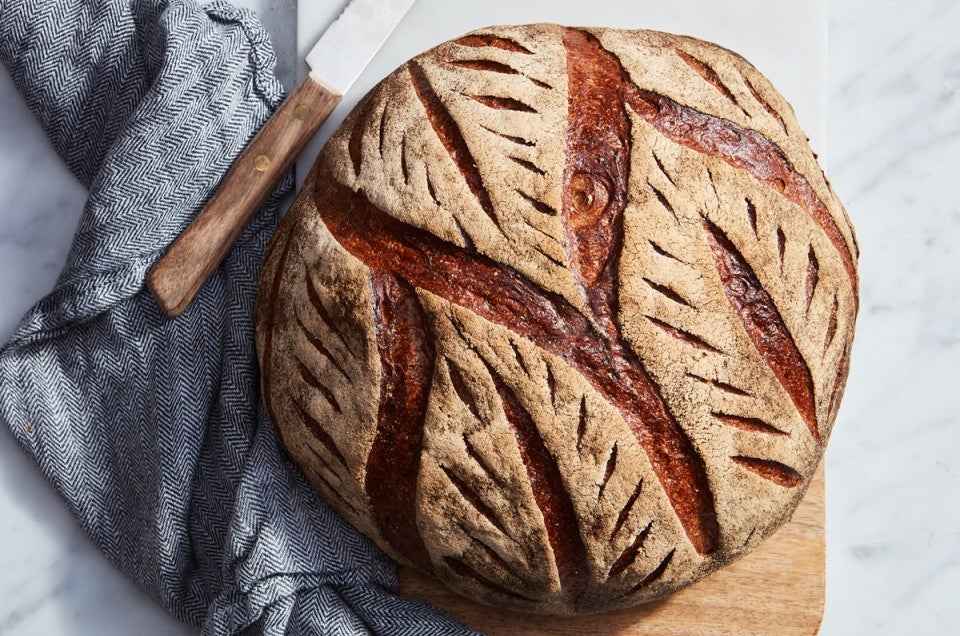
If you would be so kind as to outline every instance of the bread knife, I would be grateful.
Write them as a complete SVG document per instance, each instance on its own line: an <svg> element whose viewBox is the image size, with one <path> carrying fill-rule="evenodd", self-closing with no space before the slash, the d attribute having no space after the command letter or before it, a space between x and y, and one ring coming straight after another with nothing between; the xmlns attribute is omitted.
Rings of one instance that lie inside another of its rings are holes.
<svg viewBox="0 0 960 636"><path fill-rule="evenodd" d="M339 16L323 34L305 59L311 70L307 78L285 101L247 146L220 183L212 198L153 268L147 278L147 284L166 314L174 318L185 310L235 242L242 230L246 226L322 124L408 11L415 0L352 0Z"/></svg>

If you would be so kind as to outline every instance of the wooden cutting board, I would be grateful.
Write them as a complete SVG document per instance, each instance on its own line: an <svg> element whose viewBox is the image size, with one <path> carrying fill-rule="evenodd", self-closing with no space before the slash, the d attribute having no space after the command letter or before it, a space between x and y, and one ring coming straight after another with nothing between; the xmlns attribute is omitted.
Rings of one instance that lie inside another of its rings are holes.
<svg viewBox="0 0 960 636"><path fill-rule="evenodd" d="M586 636L603 635L691 635L704 636L717 634L756 635L808 635L817 633L823 615L825 568L824 513L824 475L821 467L791 521L747 556L696 584L661 601L620 611L577 617L548 617L495 609L469 601L457 595L433 578L408 568L401 570L400 592L435 604L449 612L466 625L495 636L519 636L549 634Z"/></svg>

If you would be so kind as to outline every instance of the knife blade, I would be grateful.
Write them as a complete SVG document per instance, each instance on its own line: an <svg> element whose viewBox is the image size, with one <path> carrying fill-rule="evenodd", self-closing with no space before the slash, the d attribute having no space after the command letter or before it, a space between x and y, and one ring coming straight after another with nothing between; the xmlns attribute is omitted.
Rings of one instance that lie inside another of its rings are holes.
<svg viewBox="0 0 960 636"><path fill-rule="evenodd" d="M185 310L235 242L242 230L246 226L322 124L399 23L416 0L352 0L340 15L323 34L305 59L311 70L307 78L282 104L238 157L207 204L153 268L147 278L147 285L166 314L174 318Z"/></svg>

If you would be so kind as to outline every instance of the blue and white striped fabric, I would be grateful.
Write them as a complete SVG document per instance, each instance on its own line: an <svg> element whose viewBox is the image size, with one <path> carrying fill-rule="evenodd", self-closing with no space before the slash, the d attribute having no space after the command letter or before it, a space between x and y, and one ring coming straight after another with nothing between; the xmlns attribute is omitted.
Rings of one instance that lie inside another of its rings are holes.
<svg viewBox="0 0 960 636"><path fill-rule="evenodd" d="M209 633L472 634L434 607L390 594L396 584L395 565L371 543L331 512L281 451L260 400L254 346L253 301L263 249L278 221L278 201L293 185L288 176L184 316L167 320L142 284L149 268L199 209L239 151L282 99L282 89L273 74L274 58L268 37L251 14L220 3L200 6L191 0L0 0L0 57L62 158L91 192L63 272L54 290L30 310L0 354L0 416L106 555L175 615Z"/></svg>

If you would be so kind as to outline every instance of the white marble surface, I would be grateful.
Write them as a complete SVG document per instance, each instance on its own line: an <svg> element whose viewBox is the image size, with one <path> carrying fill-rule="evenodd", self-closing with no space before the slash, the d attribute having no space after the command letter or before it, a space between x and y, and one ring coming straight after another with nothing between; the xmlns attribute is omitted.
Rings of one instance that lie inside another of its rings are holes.
<svg viewBox="0 0 960 636"><path fill-rule="evenodd" d="M828 170L856 225L862 247L861 268L863 301L847 395L827 454L828 574L824 634L946 634L960 630L960 606L953 597L960 588L960 431L956 424L960 410L960 286L956 274L960 260L960 44L960 4L954 0L832 0L830 7ZM132 586L92 546L8 434L0 433L0 635L67 634L173 634L190 632ZM0 341L9 335L21 314L51 286L63 259L83 200L83 189L60 164L4 72L0 73ZM259 8L280 47L281 70L288 82L293 73L294 0L247 0Z"/></svg>

